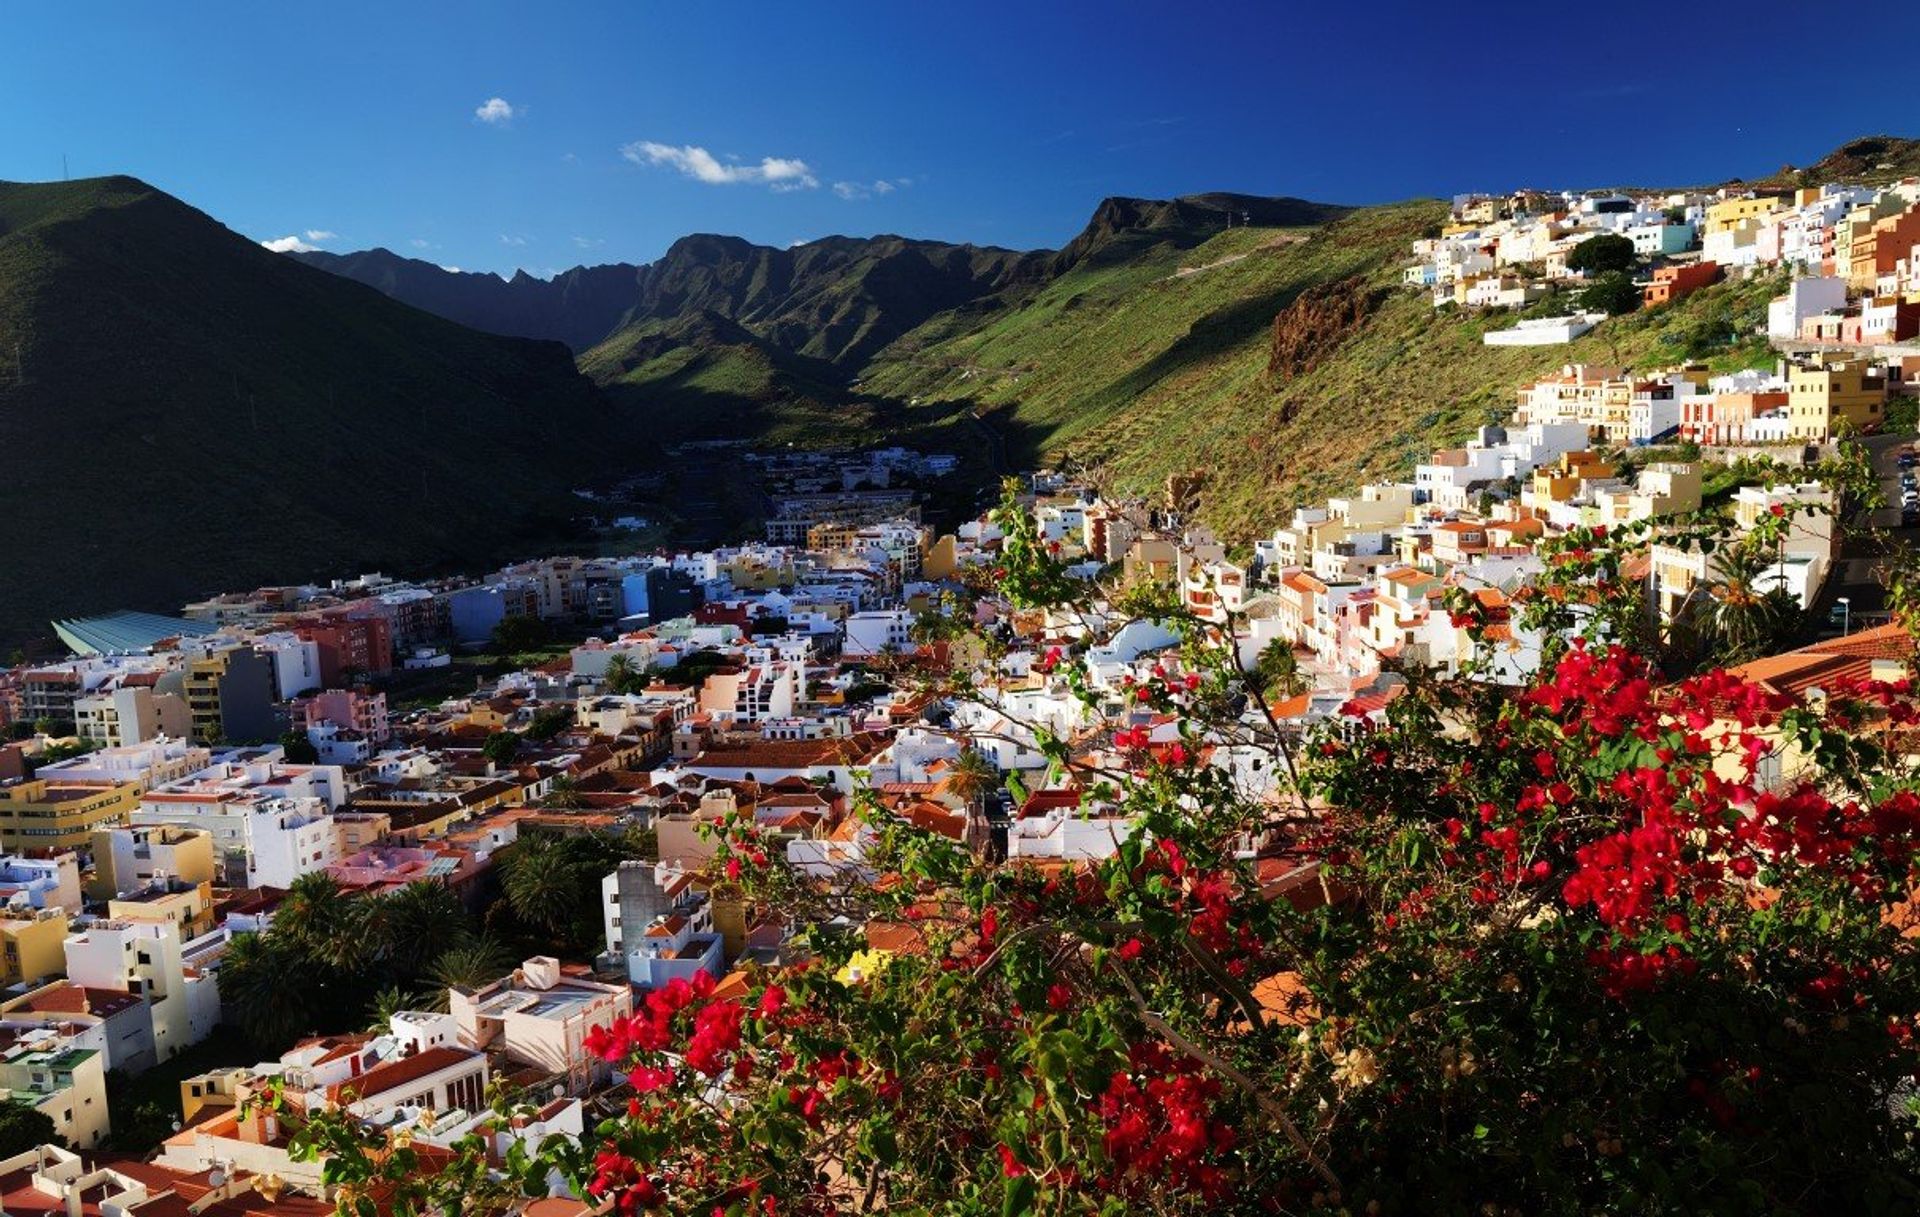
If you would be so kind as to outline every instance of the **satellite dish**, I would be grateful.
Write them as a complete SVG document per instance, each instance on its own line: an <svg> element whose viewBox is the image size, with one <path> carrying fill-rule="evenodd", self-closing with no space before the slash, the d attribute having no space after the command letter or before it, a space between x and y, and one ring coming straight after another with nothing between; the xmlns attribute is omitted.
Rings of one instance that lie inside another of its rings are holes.
<svg viewBox="0 0 1920 1217"><path fill-rule="evenodd" d="M208 1180L209 1184L214 1188L218 1188L224 1186L226 1179L226 1175L224 1171L216 1167L209 1175Z"/></svg>

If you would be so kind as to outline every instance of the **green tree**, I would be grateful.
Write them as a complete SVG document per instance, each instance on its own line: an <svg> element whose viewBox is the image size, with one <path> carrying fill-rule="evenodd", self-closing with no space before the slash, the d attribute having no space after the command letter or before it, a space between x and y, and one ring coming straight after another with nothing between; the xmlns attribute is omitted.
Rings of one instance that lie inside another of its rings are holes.
<svg viewBox="0 0 1920 1217"><path fill-rule="evenodd" d="M548 807L560 809L575 809L585 806L586 801L577 781L570 776L563 774L553 779L547 795L542 801Z"/></svg>
<svg viewBox="0 0 1920 1217"><path fill-rule="evenodd" d="M619 695L641 692L649 685L651 679L645 670L635 665L631 657L623 653L614 656L609 662L603 682L608 692Z"/></svg>
<svg viewBox="0 0 1920 1217"><path fill-rule="evenodd" d="M512 731L500 731L489 735L482 745L481 752L497 766L503 768L510 766L520 751L522 744L520 736Z"/></svg>
<svg viewBox="0 0 1920 1217"><path fill-rule="evenodd" d="M572 924L587 877L583 873L567 839L522 838L502 860L504 894L514 913L529 926L554 935L563 934Z"/></svg>
<svg viewBox="0 0 1920 1217"><path fill-rule="evenodd" d="M513 966L513 956L496 938L484 935L472 939L441 954L431 970L431 977L440 992L433 997L435 1001L444 1002L446 989L456 987L476 989L506 974Z"/></svg>
<svg viewBox="0 0 1920 1217"><path fill-rule="evenodd" d="M303 731L289 730L280 736L279 741L288 762L294 764L314 764L318 762L318 751Z"/></svg>
<svg viewBox="0 0 1920 1217"><path fill-rule="evenodd" d="M542 742L549 740L570 728L574 722L574 714L571 705L544 706L535 711L526 730L527 738Z"/></svg>
<svg viewBox="0 0 1920 1217"><path fill-rule="evenodd" d="M389 986L375 994L369 1011L365 1029L368 1034L385 1034L390 1030L392 1015L406 1011L431 1008L431 1000L420 993L396 986Z"/></svg>
<svg viewBox="0 0 1920 1217"><path fill-rule="evenodd" d="M1625 272L1615 271L1599 274L1579 295L1581 307L1592 312L1604 312L1610 315L1623 315L1639 309L1642 299L1642 292Z"/></svg>
<svg viewBox="0 0 1920 1217"><path fill-rule="evenodd" d="M10 1158L27 1152L45 1144L61 1144L51 1117L24 1102L8 1102L0 1105L0 1158Z"/></svg>
<svg viewBox="0 0 1920 1217"><path fill-rule="evenodd" d="M491 644L495 653L503 658L508 658L534 649L542 645L548 638L548 632L544 623L536 617L521 615L513 615L505 618L494 627L491 636Z"/></svg>
<svg viewBox="0 0 1920 1217"><path fill-rule="evenodd" d="M1567 255L1567 266L1571 270L1592 274L1627 272L1635 263L1636 253L1633 243L1629 238L1615 234L1602 234L1580 241Z"/></svg>
<svg viewBox="0 0 1920 1217"><path fill-rule="evenodd" d="M282 1051L313 1026L316 992L311 971L296 951L276 940L277 930L264 935L247 933L235 936L226 950L219 977L223 1018L239 1027L253 1045L266 1053Z"/></svg>
<svg viewBox="0 0 1920 1217"><path fill-rule="evenodd" d="M976 748L966 747L958 754L947 771L946 779L949 790L964 801L970 810L984 815L986 798L1002 786L1002 777L998 768L986 753Z"/></svg>
<svg viewBox="0 0 1920 1217"><path fill-rule="evenodd" d="M342 972L357 972L371 961L378 947L368 932L373 903L348 896L327 872L312 872L295 877L272 922L271 935L303 957Z"/></svg>
<svg viewBox="0 0 1920 1217"><path fill-rule="evenodd" d="M522 927L550 942L557 939L566 950L589 952L600 941L604 926L600 909L601 881L631 854L622 838L594 834L559 837L543 835L525 836L499 856L505 905Z"/></svg>
<svg viewBox="0 0 1920 1217"><path fill-rule="evenodd" d="M1260 690L1266 697L1283 699L1296 696L1310 687L1310 682L1301 668L1293 647L1289 640L1276 638L1265 646L1258 655L1254 672Z"/></svg>
<svg viewBox="0 0 1920 1217"><path fill-rule="evenodd" d="M474 935L473 921L456 893L443 883L420 879L374 901L369 918L377 929L375 935L385 972L398 985L411 986L429 974L432 965L446 951L465 945Z"/></svg>

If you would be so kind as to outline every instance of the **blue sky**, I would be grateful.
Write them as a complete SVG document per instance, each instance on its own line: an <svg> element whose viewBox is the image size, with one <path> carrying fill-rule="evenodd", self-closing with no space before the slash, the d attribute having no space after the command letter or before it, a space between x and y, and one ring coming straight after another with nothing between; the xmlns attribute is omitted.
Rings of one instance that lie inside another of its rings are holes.
<svg viewBox="0 0 1920 1217"><path fill-rule="evenodd" d="M0 37L0 179L57 179L64 153L74 176L130 172L180 196L256 240L290 237L336 251L377 245L462 268L542 273L583 262L651 259L687 231L722 231L777 245L833 233L887 232L1033 248L1066 241L1105 194L1166 195L1221 189L1360 203L1489 187L1706 182L1812 160L1857 133L1920 134L1920 108L1903 73L1809 50L1823 36L1803 5L1771 0L1659 8L1490 3L1467 9L1414 0L1354 4L980 3L583 3L130 3L13 0ZM1875 45L1913 45L1920 5L1877 9Z"/></svg>

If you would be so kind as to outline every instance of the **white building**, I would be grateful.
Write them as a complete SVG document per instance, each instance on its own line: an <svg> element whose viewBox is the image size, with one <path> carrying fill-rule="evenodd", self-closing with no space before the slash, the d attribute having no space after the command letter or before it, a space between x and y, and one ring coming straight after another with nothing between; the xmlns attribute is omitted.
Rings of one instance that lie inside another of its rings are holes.
<svg viewBox="0 0 1920 1217"><path fill-rule="evenodd" d="M581 1095L608 1076L609 1065L586 1047L588 1034L632 1014L632 991L625 985L610 985L563 973L558 959L542 956L528 959L510 975L473 991L458 986L449 991L449 1015L455 1026L459 1046L501 1054L510 1061L566 1078L570 1092Z"/></svg>
<svg viewBox="0 0 1920 1217"><path fill-rule="evenodd" d="M1803 321L1818 315L1843 309L1847 301L1847 281L1838 276L1809 276L1795 279L1785 295L1774 300L1768 306L1767 332L1769 337L1784 339L1797 338Z"/></svg>
<svg viewBox="0 0 1920 1217"><path fill-rule="evenodd" d="M48 858L33 858L18 856L0 856L0 904L10 909L62 909L74 916L84 911L78 857L70 851Z"/></svg>
<svg viewBox="0 0 1920 1217"><path fill-rule="evenodd" d="M217 983L197 967L189 971L177 925L164 921L98 920L68 935L65 944L68 979L77 987L123 991L144 998L150 1015L155 1059L161 1063L210 1035L220 1019Z"/></svg>
<svg viewBox="0 0 1920 1217"><path fill-rule="evenodd" d="M1605 315L1599 314L1576 313L1566 316L1526 319L1507 329L1488 331L1483 334L1483 344L1489 346L1529 346L1566 344L1591 331Z"/></svg>
<svg viewBox="0 0 1920 1217"><path fill-rule="evenodd" d="M220 883L236 887L289 887L298 876L327 868L344 856L341 828L321 801L312 797L247 799L230 802L152 801L156 792L150 792L129 818L133 826L176 825L202 830L212 835Z"/></svg>
<svg viewBox="0 0 1920 1217"><path fill-rule="evenodd" d="M914 616L904 608L852 613L843 622L845 634L842 654L850 659L913 650L913 644L910 634Z"/></svg>

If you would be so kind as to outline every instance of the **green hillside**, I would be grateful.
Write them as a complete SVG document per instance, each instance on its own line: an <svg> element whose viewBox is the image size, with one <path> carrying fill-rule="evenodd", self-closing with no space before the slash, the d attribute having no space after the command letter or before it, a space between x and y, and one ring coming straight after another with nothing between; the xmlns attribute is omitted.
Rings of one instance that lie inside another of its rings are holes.
<svg viewBox="0 0 1920 1217"><path fill-rule="evenodd" d="M554 540L577 505L568 489L623 460L615 415L558 344L483 336L260 248L186 205L129 177L36 185L0 184L0 451L7 455L0 490L0 641L44 633L48 618L125 606L164 610L211 592L389 566L414 572L475 563Z"/></svg>
<svg viewBox="0 0 1920 1217"><path fill-rule="evenodd" d="M1766 358L1764 350L1729 342L1734 332L1757 324L1776 285L1762 282L1716 287L1665 309L1608 322L1569 347L1491 348L1480 343L1483 331L1513 324L1514 314L1469 315L1433 308L1424 294L1399 287L1411 242L1445 215L1443 204L1421 201L1366 209L1313 229L1235 229L1191 249L1157 248L1133 259L1072 269L1037 292L988 316L937 318L881 353L863 387L928 407L956 401L982 413L1007 439L1020 462L1065 459L1092 466L1121 488L1153 492L1168 473L1199 469L1209 475L1201 513L1230 537L1246 539L1278 524L1288 509L1375 476L1404 473L1431 448L1465 439L1478 425L1505 417L1521 380L1578 361L1641 365L1706 355L1734 363ZM1326 348L1321 363L1297 377L1277 377L1268 372L1273 321L1305 291L1351 280L1378 303L1356 330L1314 337ZM1536 316L1570 307L1563 299L1534 306Z"/></svg>

